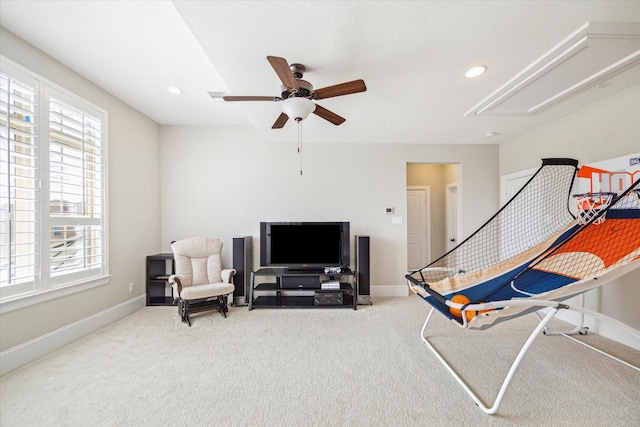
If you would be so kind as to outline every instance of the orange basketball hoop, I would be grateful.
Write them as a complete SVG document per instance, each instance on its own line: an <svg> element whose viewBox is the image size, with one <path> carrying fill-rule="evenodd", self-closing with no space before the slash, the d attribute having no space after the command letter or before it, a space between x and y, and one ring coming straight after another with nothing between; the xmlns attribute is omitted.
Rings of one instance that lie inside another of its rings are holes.
<svg viewBox="0 0 640 427"><path fill-rule="evenodd" d="M573 196L575 200L579 216L579 223L584 224L591 222L595 224L600 224L605 221L605 214L599 215L602 210L606 209L617 194L612 192L591 192L589 193L577 194Z"/></svg>

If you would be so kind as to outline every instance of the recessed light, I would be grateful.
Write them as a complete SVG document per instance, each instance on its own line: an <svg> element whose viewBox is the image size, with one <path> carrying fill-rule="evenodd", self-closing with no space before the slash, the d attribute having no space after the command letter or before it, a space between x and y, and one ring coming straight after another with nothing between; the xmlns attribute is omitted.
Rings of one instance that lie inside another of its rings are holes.
<svg viewBox="0 0 640 427"><path fill-rule="evenodd" d="M179 88L174 86L168 86L167 89L167 91L173 94L182 94L183 91Z"/></svg>
<svg viewBox="0 0 640 427"><path fill-rule="evenodd" d="M493 137L498 135L500 133L493 131L489 131L485 133L485 136L488 137Z"/></svg>
<svg viewBox="0 0 640 427"><path fill-rule="evenodd" d="M475 66L466 71L465 76L465 77L469 78L473 78L478 76L484 73L487 69L487 67L483 65L479 65L481 66Z"/></svg>

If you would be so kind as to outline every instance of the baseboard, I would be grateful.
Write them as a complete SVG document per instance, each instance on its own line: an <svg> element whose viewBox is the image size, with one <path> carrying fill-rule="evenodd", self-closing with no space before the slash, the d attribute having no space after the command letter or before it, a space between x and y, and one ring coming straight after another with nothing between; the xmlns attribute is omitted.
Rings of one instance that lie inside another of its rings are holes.
<svg viewBox="0 0 640 427"><path fill-rule="evenodd" d="M0 353L0 376L4 375L38 359L56 350L104 327L139 310L145 306L146 295L139 296L81 320L73 323L14 347Z"/></svg>
<svg viewBox="0 0 640 427"><path fill-rule="evenodd" d="M561 310L556 316L557 319L562 320L575 326L587 326L589 331L627 346L640 351L640 342L624 330L616 327L611 324L589 315L584 315L584 321L580 314L575 312Z"/></svg>
<svg viewBox="0 0 640 427"><path fill-rule="evenodd" d="M406 285L400 286L371 286L371 297L404 297L408 296L408 288Z"/></svg>

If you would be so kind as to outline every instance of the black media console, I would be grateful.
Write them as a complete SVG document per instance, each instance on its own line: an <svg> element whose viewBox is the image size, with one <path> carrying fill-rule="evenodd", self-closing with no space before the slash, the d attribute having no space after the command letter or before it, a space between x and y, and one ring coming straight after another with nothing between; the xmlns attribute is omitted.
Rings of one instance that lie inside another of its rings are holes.
<svg viewBox="0 0 640 427"><path fill-rule="evenodd" d="M175 272L175 265L173 253L164 253L147 256L146 269L146 306L167 305L174 305L171 287L168 282L169 276Z"/></svg>
<svg viewBox="0 0 640 427"><path fill-rule="evenodd" d="M355 273L349 269L344 269L339 273L325 273L323 269L310 270L281 267L269 267L260 269L251 273L249 290L248 309L259 308L351 308L356 309L357 297L357 285L354 279Z"/></svg>

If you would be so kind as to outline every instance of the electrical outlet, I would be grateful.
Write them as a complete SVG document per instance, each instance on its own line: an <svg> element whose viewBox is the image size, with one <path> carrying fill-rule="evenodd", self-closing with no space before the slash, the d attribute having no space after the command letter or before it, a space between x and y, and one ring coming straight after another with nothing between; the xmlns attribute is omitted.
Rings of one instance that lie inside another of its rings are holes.
<svg viewBox="0 0 640 427"><path fill-rule="evenodd" d="M129 291L130 293L134 293L135 289L135 282L131 282L130 284L129 282Z"/></svg>

